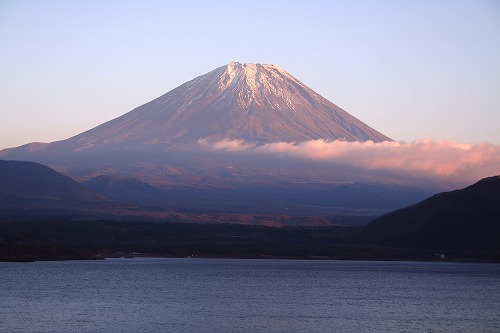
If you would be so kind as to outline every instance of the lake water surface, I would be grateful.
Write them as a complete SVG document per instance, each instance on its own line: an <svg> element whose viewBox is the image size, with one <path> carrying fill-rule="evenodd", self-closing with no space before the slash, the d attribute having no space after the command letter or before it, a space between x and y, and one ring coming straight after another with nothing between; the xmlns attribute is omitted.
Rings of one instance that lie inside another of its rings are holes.
<svg viewBox="0 0 500 333"><path fill-rule="evenodd" d="M137 258L133 259L109 259L102 261L82 261L15 263L0 263L0 332L500 332L500 264L332 261L273 260L169 259Z"/></svg>

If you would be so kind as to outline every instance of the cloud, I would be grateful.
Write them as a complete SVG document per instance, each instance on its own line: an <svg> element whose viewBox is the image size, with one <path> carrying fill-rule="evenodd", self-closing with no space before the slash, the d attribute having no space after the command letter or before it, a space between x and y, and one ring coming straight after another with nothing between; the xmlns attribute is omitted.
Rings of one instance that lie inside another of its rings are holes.
<svg viewBox="0 0 500 333"><path fill-rule="evenodd" d="M243 140L232 140L226 139L218 141L211 141L205 138L203 138L198 140L198 144L202 146L208 147L213 150L218 150L222 151L235 152L247 151L251 150L257 146L255 144L247 143Z"/></svg>
<svg viewBox="0 0 500 333"><path fill-rule="evenodd" d="M293 158L347 166L369 171L381 171L388 172L403 176L407 176L466 184L488 176L500 174L500 146L485 142L478 144L466 144L450 141L436 141L429 139L424 139L411 142L384 142L376 143L371 141L361 142L313 140L298 143L278 142L258 145L239 140L225 140L213 142L205 139L199 141L204 147L217 151L223 151L236 153L247 152L263 155L285 156Z"/></svg>

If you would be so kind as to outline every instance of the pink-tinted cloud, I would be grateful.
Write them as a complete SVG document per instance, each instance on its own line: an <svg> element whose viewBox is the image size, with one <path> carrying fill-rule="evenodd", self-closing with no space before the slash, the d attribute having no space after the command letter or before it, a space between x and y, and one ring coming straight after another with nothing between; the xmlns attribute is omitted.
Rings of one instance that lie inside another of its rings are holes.
<svg viewBox="0 0 500 333"><path fill-rule="evenodd" d="M204 146L214 150L232 152L250 152L263 155L269 154L285 156L300 159L304 159L354 167L358 169L377 171L387 171L403 176L409 176L464 184L476 181L485 177L500 174L500 146L484 142L479 144L465 144L449 141L435 141L428 138L407 143L399 142L386 142L376 143L371 141L363 142L313 140L299 143L277 142L258 146L241 140L226 140L215 142L204 140L199 141Z"/></svg>

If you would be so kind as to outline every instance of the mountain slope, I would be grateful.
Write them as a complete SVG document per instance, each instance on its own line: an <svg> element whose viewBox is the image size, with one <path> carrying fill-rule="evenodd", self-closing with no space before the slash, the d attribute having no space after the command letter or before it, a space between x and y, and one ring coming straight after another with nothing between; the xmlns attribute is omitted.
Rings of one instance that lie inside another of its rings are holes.
<svg viewBox="0 0 500 333"><path fill-rule="evenodd" d="M84 186L91 190L104 195L116 201L151 206L159 206L164 202L169 200L163 191L140 180L131 178L117 178L105 175L101 175L83 183Z"/></svg>
<svg viewBox="0 0 500 333"><path fill-rule="evenodd" d="M279 66L270 65L231 63L192 80L120 117L70 139L81 147L86 147L97 144L116 143L164 143L168 144L193 142L201 138L219 139L240 139L259 142L291 141L304 141L314 139L344 139L350 141L384 141L390 139L360 121L307 87Z"/></svg>
<svg viewBox="0 0 500 333"><path fill-rule="evenodd" d="M395 247L456 250L479 250L500 252L500 175L484 179L464 189L437 194L417 204L390 213L376 219L365 228L361 237L368 243Z"/></svg>

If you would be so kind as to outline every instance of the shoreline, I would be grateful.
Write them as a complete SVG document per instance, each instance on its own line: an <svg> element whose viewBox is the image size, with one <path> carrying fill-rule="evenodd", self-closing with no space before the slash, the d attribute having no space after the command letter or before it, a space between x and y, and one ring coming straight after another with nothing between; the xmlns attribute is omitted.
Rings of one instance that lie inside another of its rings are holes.
<svg viewBox="0 0 500 333"><path fill-rule="evenodd" d="M443 259L439 258L400 258L380 257L376 258L356 257L315 256L277 256L271 255L249 256L205 256L201 255L189 256L179 256L164 254L149 253L145 254L139 253L121 253L107 253L104 255L97 255L82 257L67 257L63 258L59 257L33 258L13 259L15 258L8 259L0 258L0 263L23 263L46 262L51 261L55 262L62 261L98 261L110 259L166 259L196 259L229 260L233 259L238 260L295 260L318 261L356 261L379 262L424 262L447 263L477 263L500 264L500 260L496 260L477 258L447 258Z"/></svg>

